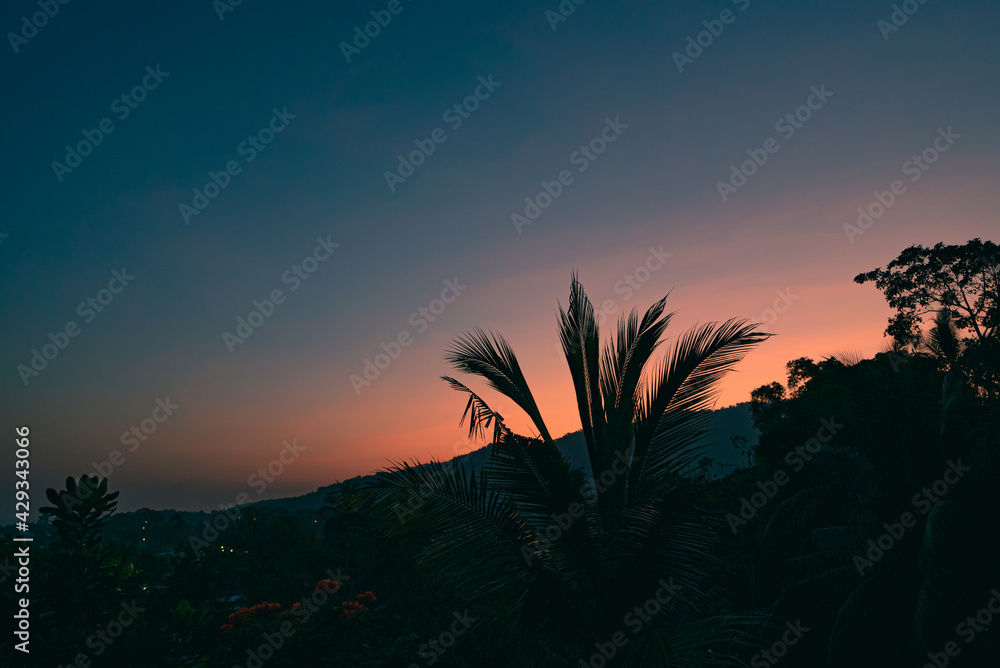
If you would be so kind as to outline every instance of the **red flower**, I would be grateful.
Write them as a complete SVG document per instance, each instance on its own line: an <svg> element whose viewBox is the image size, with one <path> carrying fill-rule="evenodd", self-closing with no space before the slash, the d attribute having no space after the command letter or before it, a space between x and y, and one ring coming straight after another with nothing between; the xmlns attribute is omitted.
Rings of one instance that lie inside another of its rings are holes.
<svg viewBox="0 0 1000 668"><path fill-rule="evenodd" d="M335 593L339 590L340 586L339 582L331 579L321 579L316 585L315 590L319 591L318 590L322 589L331 594Z"/></svg>
<svg viewBox="0 0 1000 668"><path fill-rule="evenodd" d="M367 591L360 594L357 594L356 597L359 601L366 603L374 603L377 599L375 595L372 591Z"/></svg>
<svg viewBox="0 0 1000 668"><path fill-rule="evenodd" d="M342 605L341 617L348 618L359 612L367 609L362 603L344 601L341 605Z"/></svg>
<svg viewBox="0 0 1000 668"><path fill-rule="evenodd" d="M221 631L222 630L231 630L235 627L231 624L224 624L219 627Z"/></svg>
<svg viewBox="0 0 1000 668"><path fill-rule="evenodd" d="M231 624L242 623L246 624L251 622L250 617L256 612L249 608L243 607L228 616L228 619Z"/></svg>

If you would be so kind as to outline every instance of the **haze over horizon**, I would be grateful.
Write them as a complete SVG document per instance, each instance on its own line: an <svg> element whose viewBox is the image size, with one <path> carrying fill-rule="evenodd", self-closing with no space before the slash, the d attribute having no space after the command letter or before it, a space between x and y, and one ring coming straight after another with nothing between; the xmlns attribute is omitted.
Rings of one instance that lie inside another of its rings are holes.
<svg viewBox="0 0 1000 668"><path fill-rule="evenodd" d="M605 337L623 310L644 309L669 292L668 311L676 311L666 345L696 323L748 317L776 335L753 351L725 381L718 407L747 401L752 388L783 378L786 361L854 350L869 357L883 347L888 307L875 286L853 284L855 274L885 265L908 246L996 238L998 151L995 30L1000 8L988 2L926 3L890 32L893 3L762 3L744 0L670 6L651 2L583 3L561 22L547 16L559 3L519 0L501 6L404 2L364 48L343 49L387 2L267 7L245 2L220 15L209 1L186 6L66 5L24 43L8 40L2 70L10 95L3 129L10 208L0 226L3 426L31 426L33 490L60 486L121 451L110 482L123 512L140 508L213 509L247 492L256 500L296 495L378 469L390 459L447 459L468 450L459 421L466 400L438 378L455 374L442 357L453 338L476 327L503 333L514 349L554 438L580 428L570 376L558 347L557 316L575 269L596 308L608 308ZM260 495L247 479L294 443L300 446ZM16 33L38 4L19 1L0 8L0 26ZM517 432L531 424L512 403L475 384ZM378 355L394 355L400 353L367 385L357 381ZM687 63L688 37L722 29ZM31 374L33 352L58 343L61 349ZM265 312L241 343L239 324L258 308ZM884 213L858 229L859 207ZM95 146L77 160L66 150L88 140ZM416 150L426 153L413 169L399 163ZM732 168L757 159L742 183Z"/></svg>

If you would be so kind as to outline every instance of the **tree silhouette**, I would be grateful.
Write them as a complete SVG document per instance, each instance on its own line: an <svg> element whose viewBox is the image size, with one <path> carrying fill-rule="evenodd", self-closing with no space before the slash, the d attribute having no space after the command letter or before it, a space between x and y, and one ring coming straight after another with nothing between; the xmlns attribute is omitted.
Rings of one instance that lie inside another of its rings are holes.
<svg viewBox="0 0 1000 668"><path fill-rule="evenodd" d="M704 434L720 380L751 348L769 336L755 331L757 325L737 320L703 325L684 333L662 360L653 359L672 314L665 314L665 297L641 315L635 310L619 321L615 339L601 347L594 308L574 274L567 311L560 308L560 336L574 386L592 475L571 467L555 445L512 349L500 335L476 330L457 339L445 356L456 370L477 376L519 406L530 418L539 438L515 435L479 395L452 377L443 380L470 397L462 419L470 418L470 435L484 435L493 427L490 457L480 476L436 461L422 467L401 463L381 473L358 497L400 534L421 536L426 540L420 559L437 577L456 586L468 599L498 614L516 614L522 625L555 658L591 656L595 641L610 639L615 632L632 631L622 652L631 661L680 666L734 665L748 623L761 621L757 615L732 615L711 576L724 566L716 553L717 525L705 510L704 492L686 476L701 455L699 439ZM644 605L657 610L635 629L622 627L632 611Z"/></svg>
<svg viewBox="0 0 1000 668"><path fill-rule="evenodd" d="M1000 319L1000 249L991 241L983 242L977 238L963 245L944 245L942 241L930 249L919 245L908 247L884 269L879 268L859 274L853 280L858 283L874 282L896 313L890 320L885 333L904 343L918 343L923 316L944 309L949 312L956 328L980 341L995 337Z"/></svg>
<svg viewBox="0 0 1000 668"><path fill-rule="evenodd" d="M83 641L99 627L107 625L122 602L123 596L120 585L124 575L120 558L109 553L102 540L102 530L108 518L116 509L119 492L107 493L108 479L84 475L78 482L71 477L67 477L65 490L47 489L46 496L53 505L40 508L41 516L50 517L59 537L55 552L46 555L40 592L41 607L51 612L43 618L42 635L55 641L41 650L45 660L64 661L74 658L68 653L83 648Z"/></svg>
<svg viewBox="0 0 1000 668"><path fill-rule="evenodd" d="M79 484L71 477L66 478L66 489L61 491L52 488L46 489L46 496L53 505L41 508L40 513L52 516L52 523L58 532L63 547L70 551L91 552L100 544L100 533L107 519L116 510L119 491L109 494L107 490L108 478L99 479L95 476L81 476Z"/></svg>
<svg viewBox="0 0 1000 668"><path fill-rule="evenodd" d="M758 450L762 480L770 479L774 470L784 469L791 480L743 533L749 539L742 558L758 566L773 588L755 595L779 597L779 616L810 614L819 655L803 659L803 665L856 666L919 665L953 637L955 626L995 580L998 542L995 486L1000 425L996 406L971 393L957 393L954 367L957 351L945 313L927 341L932 352L901 355L891 351L849 365L831 357L812 366L810 378L763 424ZM844 427L799 470L789 467L788 455L812 436L823 417L833 418ZM939 480L953 475L959 463L969 469L942 494ZM789 363L790 382L804 365ZM902 526L903 513L910 513L909 526ZM974 649L986 652L986 641Z"/></svg>
<svg viewBox="0 0 1000 668"><path fill-rule="evenodd" d="M1000 397L1000 338L997 334L1000 323L1000 247L993 243L976 238L961 246L939 243L932 247L914 246L907 248L883 270L879 268L859 274L853 279L860 284L873 281L896 313L889 321L886 333L894 338L897 346L929 349L940 359L950 352L954 357L952 366L959 368L966 382L975 393L993 399ZM927 344L921 329L924 316L934 313L935 317ZM947 351L939 346L946 342L951 346Z"/></svg>

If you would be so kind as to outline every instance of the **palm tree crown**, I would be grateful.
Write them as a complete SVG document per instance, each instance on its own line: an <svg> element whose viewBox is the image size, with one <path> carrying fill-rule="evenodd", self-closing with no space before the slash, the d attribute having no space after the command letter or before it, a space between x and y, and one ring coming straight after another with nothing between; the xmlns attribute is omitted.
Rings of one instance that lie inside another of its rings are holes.
<svg viewBox="0 0 1000 668"><path fill-rule="evenodd" d="M702 494L686 473L702 453L701 442L721 378L754 346L770 336L756 331L757 325L736 319L697 326L680 337L661 360L653 359L673 314L665 313L666 296L641 315L634 309L619 321L616 336L602 348L594 308L574 273L567 309L560 308L559 335L573 381L592 478L573 468L556 447L514 353L502 335L475 330L455 340L445 358L458 371L477 376L524 410L540 437L515 435L481 396L455 378L442 377L451 387L469 396L462 422L468 419L470 437L491 437L490 456L479 477L461 467L438 463L417 467L403 463L381 473L360 498L367 504L398 520L397 532L419 534L427 540L422 559L475 600L486 600L502 613L517 612L555 656L573 656L586 651L603 632L622 626L622 612L649 597L668 576L680 592L661 606L655 627L629 647L631 652L671 658L678 665L727 665L726 643L738 639L743 618L720 615L725 609L708 577L714 566L715 527L703 511Z"/></svg>

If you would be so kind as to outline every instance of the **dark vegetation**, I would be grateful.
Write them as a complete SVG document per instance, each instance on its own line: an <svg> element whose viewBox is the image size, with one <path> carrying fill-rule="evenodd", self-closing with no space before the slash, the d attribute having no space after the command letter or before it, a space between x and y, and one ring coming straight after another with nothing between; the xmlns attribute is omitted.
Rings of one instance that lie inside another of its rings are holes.
<svg viewBox="0 0 1000 668"><path fill-rule="evenodd" d="M1000 657L996 610L1000 610L1000 356L997 338L1000 261L995 244L976 240L962 246L912 247L887 266L858 276L858 283L874 282L897 312L888 325L889 346L869 360L839 356L790 360L785 381L759 387L749 399L759 442L732 435L747 465L723 476L709 475L702 444L721 377L768 337L752 323L733 321L702 326L662 344L671 316L664 300L621 321L610 339L600 340L593 308L576 278L558 328L576 392L587 466L575 466L554 443L511 349L500 335L476 331L458 339L446 355L451 367L515 402L531 420L535 434L515 434L490 406L489 396L461 379L444 377L467 401L462 423L491 446L479 463L400 463L370 479L340 487L320 510L255 507L213 516L219 529L184 514L147 511L118 516L106 480L69 478L65 490L49 490L43 520L33 528L32 659L38 665L73 665L82 652L95 666L770 666L993 666Z"/></svg>

